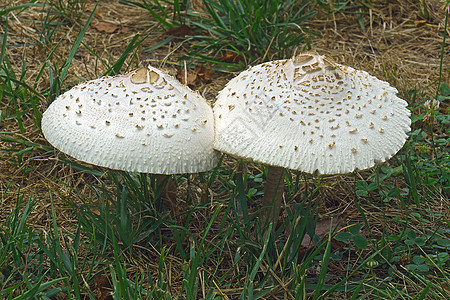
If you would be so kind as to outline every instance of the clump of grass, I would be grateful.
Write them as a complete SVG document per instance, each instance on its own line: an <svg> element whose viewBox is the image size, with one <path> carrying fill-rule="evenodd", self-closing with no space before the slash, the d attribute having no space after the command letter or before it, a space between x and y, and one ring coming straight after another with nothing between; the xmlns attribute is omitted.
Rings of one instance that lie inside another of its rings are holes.
<svg viewBox="0 0 450 300"><path fill-rule="evenodd" d="M89 199L85 199L83 195L79 195L84 205L69 203L74 210L85 233L92 238L95 238L99 244L109 243L111 246L116 243L121 246L119 250L133 252L133 246L151 243L157 244L161 228L168 220L155 205L155 200L158 199L161 192L161 187L156 187L154 177L148 177L144 174L135 175L131 173L121 172L110 172L109 175L115 186L115 191L112 192L104 186L91 186L97 196L97 200Z"/></svg>
<svg viewBox="0 0 450 300"><path fill-rule="evenodd" d="M119 3L128 5L132 5L144 8L160 23L168 28L176 27L186 23L187 19L187 13L190 8L189 2L191 1L185 0L180 1L178 0L171 1L165 0L153 0L149 1L145 0L138 1L120 0Z"/></svg>
<svg viewBox="0 0 450 300"><path fill-rule="evenodd" d="M39 47L44 48L52 48L52 45L59 42L54 38L60 30L62 26L79 22L85 9L85 1L66 1L54 0L52 1L45 1L40 14L39 15L40 19L33 22L34 31L39 32L39 34L37 42Z"/></svg>
<svg viewBox="0 0 450 300"><path fill-rule="evenodd" d="M282 1L262 0L240 1L218 0L203 0L203 5L206 11L195 11L191 9L187 1L161 1L156 0L150 1L121 1L124 3L137 5L146 9L155 17L157 21L168 28L172 28L184 24L192 27L195 33L185 41L192 45L187 54L180 59L193 60L213 63L224 68L238 70L250 65L277 58L280 59L292 56L297 48L309 49L309 36L302 24L316 14L310 9L311 5L310 1ZM167 38L160 46L174 38ZM169 14L173 14L172 19Z"/></svg>
<svg viewBox="0 0 450 300"><path fill-rule="evenodd" d="M450 99L450 88L447 83L442 82L442 78L448 23L450 7L450 1L445 1L445 8L444 30L440 56L439 73L436 92L433 98L425 97L417 108L418 114L412 117L413 124L415 124L416 129L410 134L415 151L411 154L411 158L415 163L418 168L416 172L420 172L424 179L424 184L438 186L442 187L444 195L448 197L450 194L450 153L448 149L449 140L450 116L450 110L448 106L445 110L441 108L441 104ZM418 91L413 90L414 101Z"/></svg>
<svg viewBox="0 0 450 300"><path fill-rule="evenodd" d="M192 21L192 24L208 32L211 36L203 35L197 35L192 37L196 42L186 56L204 61L208 61L225 66L233 66L233 63L241 68L250 64L254 64L269 60L285 58L291 56L297 47L308 48L308 35L302 27L303 23L316 13L309 10L310 2L286 1L281 2L266 0L238 1L218 0L219 1L205 0L203 2L207 10L208 14L199 21Z"/></svg>
<svg viewBox="0 0 450 300"><path fill-rule="evenodd" d="M371 0L359 0L355 1L341 0L316 0L317 5L323 9L331 15L334 20L335 18L335 14L343 13L346 14L353 14L357 16L358 22L362 30L366 31L363 17L367 9L372 9Z"/></svg>
<svg viewBox="0 0 450 300"><path fill-rule="evenodd" d="M48 13L59 17L70 24L77 22L79 22L86 8L86 1L78 0L71 0L67 1L59 0L49 0L48 2L51 9Z"/></svg>
<svg viewBox="0 0 450 300"><path fill-rule="evenodd" d="M16 205L13 210L0 225L0 297L4 298L23 297L19 299L31 299L39 295L48 297L52 297L61 291L56 286L59 282L63 281L63 277L53 276L52 278L48 276L49 270L47 264L48 258L43 250L40 246L40 243L43 239L42 233L38 232L29 225L27 220L34 208L37 200L31 196L27 201L22 193L17 196ZM0 207L0 211L4 210Z"/></svg>

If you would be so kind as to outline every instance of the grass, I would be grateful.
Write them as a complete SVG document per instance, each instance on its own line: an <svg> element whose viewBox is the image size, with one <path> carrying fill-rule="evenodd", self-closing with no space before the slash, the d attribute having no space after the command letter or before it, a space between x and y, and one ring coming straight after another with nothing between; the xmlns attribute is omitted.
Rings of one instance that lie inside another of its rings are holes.
<svg viewBox="0 0 450 300"><path fill-rule="evenodd" d="M310 2L306 1L289 1L253 0L249 1L207 0L202 1L205 11L196 11L191 9L188 1L144 1L122 1L122 3L139 6L149 11L153 17L164 26L173 29L182 26L190 26L193 32L186 40L187 44L192 42L189 51L181 59L189 61L209 62L227 70L240 70L249 65L255 64L270 60L290 57L298 49L302 51L309 48L308 33L303 29L302 24L315 15ZM168 37L159 47L174 39L172 37Z"/></svg>
<svg viewBox="0 0 450 300"><path fill-rule="evenodd" d="M192 21L193 25L209 33L211 35L197 35L192 37L196 42L186 56L203 61L208 61L230 67L230 61L243 67L273 59L290 57L298 47L304 43L303 50L308 47L308 37L301 25L316 13L308 10L309 2L287 1L280 2L267 0L263 1L235 1L222 0L218 1L203 1L209 17L204 17L197 21Z"/></svg>
<svg viewBox="0 0 450 300"><path fill-rule="evenodd" d="M296 172L288 172L285 179L287 192L282 220L274 230L260 231L260 203L266 172L261 166L224 157L221 165L207 173L173 176L180 195L179 211L169 211L160 200L161 189L153 176L106 170L78 163L58 153L44 141L40 133L40 119L45 107L67 88L82 79L72 74L80 52L96 57L106 74L115 74L130 67L141 53L149 34L133 35L114 59L104 58L96 48L90 46L87 36L95 16L94 9L84 16L81 2L50 1L42 5L36 2L8 7L0 13L2 28L0 60L1 129L2 191L0 212L0 297L6 299L174 299L193 299L365 299L449 299L449 278L450 226L448 215L450 189L449 136L450 112L447 105L450 89L445 81L442 66L435 84L437 95L424 88L411 88L407 96L411 104L413 127L404 149L387 165L342 177L314 177ZM299 40L288 39L297 29L284 26L289 19L302 23L313 16L304 13L305 5L278 7L274 1L263 2L280 12L280 26L265 26L276 22L261 14L261 19L248 17L258 12L257 1L241 2L250 6L238 7L236 1L204 1L207 9L200 14L187 11L187 3L155 1L152 15L165 26L174 27L188 21L202 32L188 41L193 45L183 55L213 61L228 51L243 57L244 64L237 62L230 65L239 67L278 55L287 57L294 49L279 52L283 42L303 43L305 36L297 32ZM36 39L26 41L37 49L44 49L44 60L36 67L26 62L32 51L27 45L18 57L10 48L12 13L19 17L36 8L42 18L32 21L36 29ZM331 8L320 1L327 15L344 13L355 8L346 2ZM74 26L75 36L68 45L64 26ZM168 17L175 10L175 21L165 24L154 15ZM45 186L31 190L28 181L45 182ZM251 32L251 22L268 23ZM14 173L5 173L13 165ZM303 242L309 236L311 243Z"/></svg>

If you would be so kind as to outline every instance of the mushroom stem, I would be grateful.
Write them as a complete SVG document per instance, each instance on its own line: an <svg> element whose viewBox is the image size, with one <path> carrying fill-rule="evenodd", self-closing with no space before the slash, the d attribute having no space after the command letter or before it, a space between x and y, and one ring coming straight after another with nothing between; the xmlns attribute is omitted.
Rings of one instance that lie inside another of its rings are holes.
<svg viewBox="0 0 450 300"><path fill-rule="evenodd" d="M167 208L167 209L171 211L171 213L175 213L176 211L177 203L176 199L177 195L176 190L176 186L173 180L172 176L163 174L155 174L156 186L156 188L161 190L160 197L161 201L162 201L166 202L164 203ZM156 189L154 192L156 197Z"/></svg>
<svg viewBox="0 0 450 300"><path fill-rule="evenodd" d="M284 168L280 167L271 166L267 166L267 176L262 203L264 208L263 216L271 222L273 221L273 228L276 229L276 224L278 220L282 198L284 190Z"/></svg>

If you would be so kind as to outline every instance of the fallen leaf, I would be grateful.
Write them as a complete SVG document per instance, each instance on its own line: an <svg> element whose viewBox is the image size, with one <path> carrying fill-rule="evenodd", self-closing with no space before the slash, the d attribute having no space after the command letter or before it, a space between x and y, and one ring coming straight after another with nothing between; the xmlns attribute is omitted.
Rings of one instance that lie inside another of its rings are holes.
<svg viewBox="0 0 450 300"><path fill-rule="evenodd" d="M242 55L238 54L234 52L228 51L225 52L225 53L221 55L220 60L224 62L228 62L235 63L243 59Z"/></svg>
<svg viewBox="0 0 450 300"><path fill-rule="evenodd" d="M125 33L129 32L129 28L125 27L124 27L120 28L120 30L116 33Z"/></svg>
<svg viewBox="0 0 450 300"><path fill-rule="evenodd" d="M184 24L176 27L169 28L166 32L167 35L175 37L183 38L187 36L192 35L192 29L188 26Z"/></svg>
<svg viewBox="0 0 450 300"><path fill-rule="evenodd" d="M128 28L120 28L122 27L118 25L113 23L101 21L94 25L93 26L94 28L100 32L102 32L110 34L117 32L118 33L124 33L128 32Z"/></svg>
<svg viewBox="0 0 450 300"><path fill-rule="evenodd" d="M330 233L331 219L332 218L326 218L317 221L315 229L315 235L319 237L320 241L321 240ZM332 231L336 231L341 229L344 227L340 218L333 218L333 227ZM302 246L306 246L310 245L311 241L311 237L310 236L306 234L303 239L302 242Z"/></svg>
<svg viewBox="0 0 450 300"><path fill-rule="evenodd" d="M206 67L202 65L196 65L194 69L189 69L187 70L187 74L185 74L185 69L183 68L179 68L176 76L178 80L184 84L188 85L189 87L193 88L198 85L200 80L201 81L205 83L210 83L212 80L212 76L214 72L214 70L209 67L210 66Z"/></svg>
<svg viewBox="0 0 450 300"><path fill-rule="evenodd" d="M112 299L111 294L112 290L110 282L107 277L106 275L96 275L93 280L93 287L97 293L97 299L102 300Z"/></svg>
<svg viewBox="0 0 450 300"><path fill-rule="evenodd" d="M177 79L183 84L188 86L192 88L193 87L196 85L197 77L197 73L193 71L189 70L188 69L186 74L184 68L181 68L177 74Z"/></svg>
<svg viewBox="0 0 450 300"><path fill-rule="evenodd" d="M212 75L214 74L214 70L208 66L208 67L197 65L194 70L199 78L203 80L206 83L210 83L212 80Z"/></svg>

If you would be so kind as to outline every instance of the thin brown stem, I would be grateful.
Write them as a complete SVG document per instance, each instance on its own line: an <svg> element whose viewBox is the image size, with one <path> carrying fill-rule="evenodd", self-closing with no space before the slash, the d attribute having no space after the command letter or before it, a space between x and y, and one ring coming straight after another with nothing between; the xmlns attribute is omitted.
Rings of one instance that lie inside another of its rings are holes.
<svg viewBox="0 0 450 300"><path fill-rule="evenodd" d="M160 197L164 204L167 208L172 214L177 213L177 189L174 181L171 175L157 174L155 174L156 184L157 189L160 185L164 184L165 185L160 188L162 189Z"/></svg>
<svg viewBox="0 0 450 300"><path fill-rule="evenodd" d="M267 166L268 170L266 182L264 190L264 196L262 201L264 208L264 215L271 223L273 220L273 227L275 230L278 219L280 211L281 204L284 191L284 168L281 167Z"/></svg>

